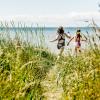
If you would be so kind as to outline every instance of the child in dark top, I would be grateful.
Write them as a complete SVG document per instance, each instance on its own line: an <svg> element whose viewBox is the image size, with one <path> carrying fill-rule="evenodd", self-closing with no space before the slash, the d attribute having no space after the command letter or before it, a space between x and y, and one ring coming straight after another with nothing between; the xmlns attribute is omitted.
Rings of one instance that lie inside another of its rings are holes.
<svg viewBox="0 0 100 100"><path fill-rule="evenodd" d="M59 59L59 58L62 54L64 50L65 44L65 37L70 38L72 38L67 34L65 33L63 27L61 27L63 26L59 27L57 31L58 35L57 38L49 42L51 42L58 41L57 46L57 47L60 51L60 52L57 59Z"/></svg>

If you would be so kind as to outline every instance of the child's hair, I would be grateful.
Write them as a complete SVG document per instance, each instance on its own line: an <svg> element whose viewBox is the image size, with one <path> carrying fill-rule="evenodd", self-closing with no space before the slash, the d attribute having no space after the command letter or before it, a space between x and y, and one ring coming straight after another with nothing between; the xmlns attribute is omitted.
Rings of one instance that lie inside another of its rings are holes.
<svg viewBox="0 0 100 100"><path fill-rule="evenodd" d="M63 34L64 32L64 30L62 26L60 26L57 31L58 34Z"/></svg>
<svg viewBox="0 0 100 100"><path fill-rule="evenodd" d="M77 32L81 32L81 30L77 30Z"/></svg>
<svg viewBox="0 0 100 100"><path fill-rule="evenodd" d="M82 37L80 33L81 31L82 30L77 30L76 35L76 37L80 39Z"/></svg>

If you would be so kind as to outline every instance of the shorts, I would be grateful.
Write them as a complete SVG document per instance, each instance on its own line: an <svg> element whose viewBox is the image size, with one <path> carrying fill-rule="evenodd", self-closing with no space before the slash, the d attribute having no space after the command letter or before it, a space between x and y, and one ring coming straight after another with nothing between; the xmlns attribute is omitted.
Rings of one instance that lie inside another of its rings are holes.
<svg viewBox="0 0 100 100"><path fill-rule="evenodd" d="M60 49L65 46L65 42L61 43L59 43L57 44L57 48Z"/></svg>
<svg viewBox="0 0 100 100"><path fill-rule="evenodd" d="M81 47L81 43L80 42L76 42L75 45L77 47Z"/></svg>

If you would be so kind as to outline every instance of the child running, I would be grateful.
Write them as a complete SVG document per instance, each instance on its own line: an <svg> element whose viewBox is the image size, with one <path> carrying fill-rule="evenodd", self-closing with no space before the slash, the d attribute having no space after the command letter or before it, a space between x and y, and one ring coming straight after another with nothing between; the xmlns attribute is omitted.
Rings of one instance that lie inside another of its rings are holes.
<svg viewBox="0 0 100 100"><path fill-rule="evenodd" d="M75 39L75 53L77 57L77 53L80 52L81 52L81 41L86 41L87 40L86 35L85 37L84 35L85 39L86 40L82 39L81 32L81 30L77 30L76 35L76 36L71 38L67 45L68 46L70 42L74 39Z"/></svg>
<svg viewBox="0 0 100 100"><path fill-rule="evenodd" d="M70 38L72 38L70 36L65 33L64 34L64 30L62 26L60 27L59 27L57 31L58 35L57 38L49 42L51 42L58 41L57 46L57 47L60 51L59 55L58 56L57 60L59 60L59 59L62 54L64 50L65 44L65 37Z"/></svg>

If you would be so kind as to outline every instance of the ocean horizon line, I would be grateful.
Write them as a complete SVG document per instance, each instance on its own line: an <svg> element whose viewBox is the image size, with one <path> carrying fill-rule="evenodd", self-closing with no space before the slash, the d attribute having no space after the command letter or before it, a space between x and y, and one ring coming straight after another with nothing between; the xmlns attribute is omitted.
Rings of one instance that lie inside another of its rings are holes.
<svg viewBox="0 0 100 100"><path fill-rule="evenodd" d="M30 26L26 26L14 27L12 26L10 27L3 26L1 27L0 28L10 28L8 29L17 28L55 28L53 29L58 28L60 27L52 26L36 26L32 27ZM77 26L73 27L75 26L70 26L66 27L62 27L65 28L95 28L93 27L87 26L77 27L79 26L75 27ZM96 28L100 28L100 27L96 27Z"/></svg>

